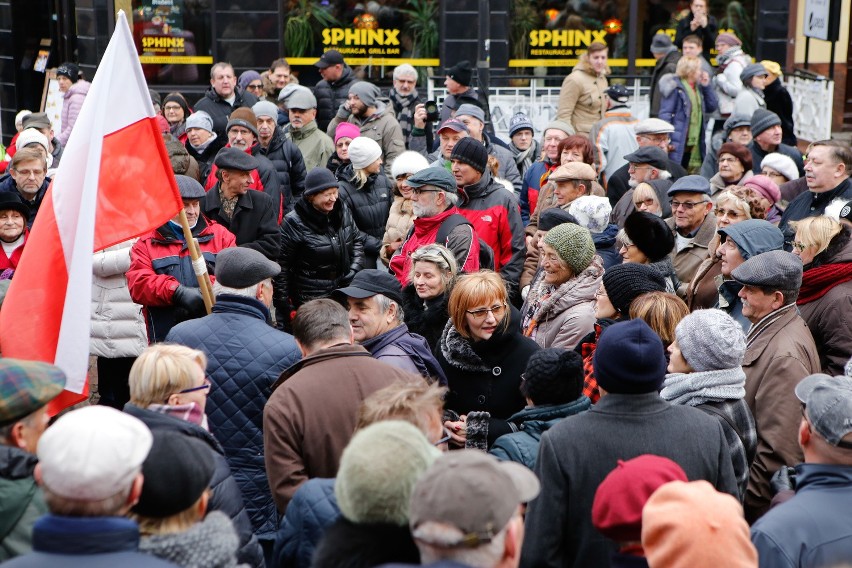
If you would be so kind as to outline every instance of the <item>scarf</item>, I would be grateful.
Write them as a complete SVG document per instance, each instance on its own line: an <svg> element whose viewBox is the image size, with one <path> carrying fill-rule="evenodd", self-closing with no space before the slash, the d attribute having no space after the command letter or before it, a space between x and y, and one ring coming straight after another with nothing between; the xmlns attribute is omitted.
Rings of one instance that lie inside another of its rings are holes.
<svg viewBox="0 0 852 568"><path fill-rule="evenodd" d="M229 199L225 195L220 186L218 190L221 203L221 210L224 216L229 220L233 220L233 217L236 205L239 198L239 195Z"/></svg>
<svg viewBox="0 0 852 568"><path fill-rule="evenodd" d="M559 162L554 163L550 163L546 161L546 167L545 172L541 175L539 183L539 187L542 188L547 181L551 173L560 166Z"/></svg>
<svg viewBox="0 0 852 568"><path fill-rule="evenodd" d="M703 110L701 96L697 85L692 87L687 81L681 79L681 82L689 98L691 109L689 117L686 146L691 148L688 170L691 172L697 171L702 166L702 159L700 153L700 138L703 134L702 124L703 120Z"/></svg>
<svg viewBox="0 0 852 568"><path fill-rule="evenodd" d="M181 405L155 404L148 405L147 409L154 412L171 416L180 420L194 424L201 427L205 430L209 430L207 422L207 416L197 403L191 401L190 403Z"/></svg>
<svg viewBox="0 0 852 568"><path fill-rule="evenodd" d="M833 288L838 285L852 280L852 262L829 264L809 269L804 272L799 295L796 304L801 305L809 303L822 297L826 294Z"/></svg>
<svg viewBox="0 0 852 568"><path fill-rule="evenodd" d="M538 143L534 140L529 148L523 151L519 150L512 143L512 147L517 153L514 157L515 162L519 172L525 172L534 161L539 152L538 149Z"/></svg>
<svg viewBox="0 0 852 568"><path fill-rule="evenodd" d="M202 144L197 146L190 144L195 151L201 154L217 139L217 134L213 133L210 138Z"/></svg>
<svg viewBox="0 0 852 568"><path fill-rule="evenodd" d="M140 551L155 557L167 560L185 568L230 568L237 567L237 553L239 545L239 538L229 517L220 511L211 511L204 519L183 532L161 534L141 537L139 545Z"/></svg>
<svg viewBox="0 0 852 568"><path fill-rule="evenodd" d="M404 96L399 94L395 89L391 89L389 94L396 116L397 121L401 128L403 135L403 140L407 143L409 135L413 126L413 115L414 109L417 103L418 94L415 88L410 95Z"/></svg>
<svg viewBox="0 0 852 568"><path fill-rule="evenodd" d="M689 373L667 373L660 396L674 405L698 406L708 402L720 402L728 400L739 400L745 397L745 384L746 376L741 366L736 368Z"/></svg>

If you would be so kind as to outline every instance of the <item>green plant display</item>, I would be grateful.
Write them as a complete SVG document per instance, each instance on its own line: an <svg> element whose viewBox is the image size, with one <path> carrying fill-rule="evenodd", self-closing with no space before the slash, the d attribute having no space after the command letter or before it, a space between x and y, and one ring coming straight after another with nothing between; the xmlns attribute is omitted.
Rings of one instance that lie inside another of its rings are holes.
<svg viewBox="0 0 852 568"><path fill-rule="evenodd" d="M312 55L315 45L316 28L339 27L339 23L328 8L310 0L291 0L288 12L288 18L284 32L284 43L287 56L292 57L299 57Z"/></svg>

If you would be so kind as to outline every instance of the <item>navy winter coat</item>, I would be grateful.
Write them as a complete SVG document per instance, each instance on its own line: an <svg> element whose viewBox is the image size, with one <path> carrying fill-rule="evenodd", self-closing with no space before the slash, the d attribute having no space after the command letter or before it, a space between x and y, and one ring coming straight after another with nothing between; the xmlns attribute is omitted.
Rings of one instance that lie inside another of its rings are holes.
<svg viewBox="0 0 852 568"><path fill-rule="evenodd" d="M659 87L663 98L660 105L659 118L673 125L675 130L671 134L671 143L674 148L669 154L669 158L681 164L686 144L691 113L691 102L680 78L672 74L666 74L660 80ZM699 138L700 152L702 160L706 152L705 139L704 135L709 114L718 109L718 99L714 89L711 85L704 86L697 83L699 88L703 107L702 112L702 121Z"/></svg>
<svg viewBox="0 0 852 568"><path fill-rule="evenodd" d="M276 538L273 556L276 566L290 568L310 568L316 548L326 531L341 515L334 491L335 478L314 478L307 481L299 487L288 506Z"/></svg>
<svg viewBox="0 0 852 568"><path fill-rule="evenodd" d="M222 446L232 473L241 491L254 531L258 536L271 538L278 526L277 510L270 491L265 469L263 442L263 408L271 393L271 387L283 371L302 357L293 337L268 325L269 311L260 301L251 298L222 294L217 296L212 314L177 325L169 333L165 341L181 344L204 352L208 359L207 372L212 384L206 407L210 430Z"/></svg>

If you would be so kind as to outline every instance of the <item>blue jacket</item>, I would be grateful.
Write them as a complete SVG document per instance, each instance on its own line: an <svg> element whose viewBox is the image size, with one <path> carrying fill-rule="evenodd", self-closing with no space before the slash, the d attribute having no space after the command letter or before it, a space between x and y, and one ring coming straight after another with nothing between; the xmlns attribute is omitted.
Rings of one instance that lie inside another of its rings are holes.
<svg viewBox="0 0 852 568"><path fill-rule="evenodd" d="M30 210L30 214L27 223L27 227L31 228L47 191L52 179L46 177L33 200L29 200L20 193L14 180L9 173L0 178L0 192L9 192L17 194L28 206Z"/></svg>
<svg viewBox="0 0 852 568"><path fill-rule="evenodd" d="M447 385L447 379L441 367L433 355L425 339L421 335L410 333L406 324L402 324L397 327L371 339L362 342L362 346L369 351L374 358L399 368L418 374L431 381L436 379L440 385Z"/></svg>
<svg viewBox="0 0 852 568"><path fill-rule="evenodd" d="M3 564L4 568L41 568L47 566L70 568L113 568L117 566L124 568L164 568L176 565L138 551L139 539L139 529L136 522L122 517L65 517L48 514L38 520L33 527L33 552L15 558Z"/></svg>
<svg viewBox="0 0 852 568"><path fill-rule="evenodd" d="M233 295L219 294L211 315L181 323L169 332L166 341L180 344L203 351L208 358L207 372L212 384L206 407L210 431L222 445L224 453L244 500L255 534L271 538L278 526L277 512L269 487L265 469L263 439L263 408L271 393L271 387L285 369L300 360L301 354L293 337L267 324L270 315L268 309L258 300Z"/></svg>
<svg viewBox="0 0 852 568"><path fill-rule="evenodd" d="M510 417L508 421L518 427L520 431L502 435L495 442L489 452L504 461L513 461L524 465L531 469L535 467L541 436L551 427L566 417L574 415L589 409L591 405L589 398L582 396L575 401L559 405L550 405L526 408Z"/></svg>
<svg viewBox="0 0 852 568"><path fill-rule="evenodd" d="M274 565L284 568L310 568L316 548L326 531L341 515L334 491L335 478L312 478L301 485L288 506L276 538L273 556L275 560Z"/></svg>
<svg viewBox="0 0 852 568"><path fill-rule="evenodd" d="M548 159L547 161L537 161L530 165L525 173L522 184L519 199L522 220L525 227L529 224L530 217L535 211L536 206L541 183L539 182L547 169L550 163Z"/></svg>
<svg viewBox="0 0 852 568"><path fill-rule="evenodd" d="M659 118L673 125L675 130L671 134L671 143L674 148L669 154L669 158L681 164L687 139L691 106L689 96L684 88L680 78L673 74L666 74L660 80L659 87L663 97L660 107ZM699 84L700 93L703 106L701 130L699 135L700 151L702 159L706 152L704 132L705 132L709 114L718 108L718 99L712 86L703 86Z"/></svg>
<svg viewBox="0 0 852 568"><path fill-rule="evenodd" d="M805 463L796 466L796 494L790 500L772 509L754 524L751 531L751 539L758 551L760 567L782 568L787 567L819 567L846 564L852 557L852 466L829 465Z"/></svg>
<svg viewBox="0 0 852 568"><path fill-rule="evenodd" d="M622 258L616 246L616 238L619 228L617 224L611 223L600 233L592 233L592 237L596 250L597 254L601 256L604 265L604 269L608 269L611 267L622 263Z"/></svg>

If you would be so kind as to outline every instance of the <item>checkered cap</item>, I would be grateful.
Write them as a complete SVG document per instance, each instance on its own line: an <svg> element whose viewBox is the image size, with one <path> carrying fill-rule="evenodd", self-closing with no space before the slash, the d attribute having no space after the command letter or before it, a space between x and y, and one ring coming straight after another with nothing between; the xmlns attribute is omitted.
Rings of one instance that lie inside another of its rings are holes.
<svg viewBox="0 0 852 568"><path fill-rule="evenodd" d="M0 428L12 424L34 412L45 405L62 391L66 382L66 376L61 369L51 364L34 361L27 361L3 357L0 361Z"/></svg>

